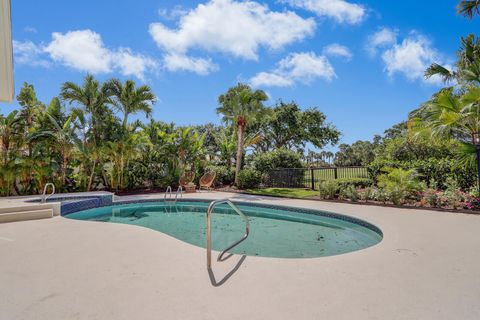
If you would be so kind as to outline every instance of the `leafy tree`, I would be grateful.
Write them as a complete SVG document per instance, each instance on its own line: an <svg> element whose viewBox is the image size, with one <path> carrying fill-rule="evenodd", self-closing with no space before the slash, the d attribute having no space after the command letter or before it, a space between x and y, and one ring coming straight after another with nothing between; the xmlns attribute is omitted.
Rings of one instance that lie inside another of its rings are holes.
<svg viewBox="0 0 480 320"><path fill-rule="evenodd" d="M372 142L359 140L351 145L346 144L342 144L339 146L339 150L335 155L334 165L338 166L363 166L367 165L373 161L375 157L375 146Z"/></svg>
<svg viewBox="0 0 480 320"><path fill-rule="evenodd" d="M219 96L218 101L220 105L217 109L217 113L222 114L225 122L234 125L237 131L237 146L236 161L235 184L238 184L238 175L242 166L242 160L244 153L244 145L246 129L249 122L250 121L260 114L263 109L263 102L268 99L267 95L261 90L257 90L253 91L248 85L239 83L238 85L229 89L226 93Z"/></svg>
<svg viewBox="0 0 480 320"><path fill-rule="evenodd" d="M340 133L334 126L326 122L326 117L321 111L316 108L312 108L302 111L295 102L287 103L280 101L268 112L261 125L261 132L263 139L259 146L262 151L265 151L282 148L296 149L300 151L304 149L307 143L313 144L316 148L322 148L329 143L333 145L339 140Z"/></svg>

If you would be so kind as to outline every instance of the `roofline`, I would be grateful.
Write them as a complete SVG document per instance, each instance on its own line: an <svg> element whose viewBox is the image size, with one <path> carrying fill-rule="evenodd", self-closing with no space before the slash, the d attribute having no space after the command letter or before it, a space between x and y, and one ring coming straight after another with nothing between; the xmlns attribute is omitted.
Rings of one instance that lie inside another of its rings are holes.
<svg viewBox="0 0 480 320"><path fill-rule="evenodd" d="M0 0L0 101L7 102L12 102L14 97L13 63L12 27L11 18L11 5L10 0Z"/></svg>

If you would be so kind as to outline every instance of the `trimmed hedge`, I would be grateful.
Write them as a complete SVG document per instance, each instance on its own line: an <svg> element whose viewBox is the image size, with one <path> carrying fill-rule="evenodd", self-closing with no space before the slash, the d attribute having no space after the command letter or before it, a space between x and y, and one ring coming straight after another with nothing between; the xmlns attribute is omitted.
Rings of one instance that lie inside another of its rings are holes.
<svg viewBox="0 0 480 320"><path fill-rule="evenodd" d="M301 168L302 164L299 153L289 150L281 148L276 150L259 154L252 158L251 162L254 168L261 173L265 173L272 169L285 168Z"/></svg>
<svg viewBox="0 0 480 320"><path fill-rule="evenodd" d="M238 187L241 189L245 189L256 188L260 185L262 178L262 176L260 172L256 170L252 169L244 169L239 172L238 179Z"/></svg>

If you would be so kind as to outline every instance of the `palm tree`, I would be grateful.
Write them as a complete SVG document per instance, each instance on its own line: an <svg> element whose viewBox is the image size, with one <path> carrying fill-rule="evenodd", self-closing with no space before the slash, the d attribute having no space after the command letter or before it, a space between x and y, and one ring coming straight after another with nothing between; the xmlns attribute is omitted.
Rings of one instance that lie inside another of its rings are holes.
<svg viewBox="0 0 480 320"><path fill-rule="evenodd" d="M463 155L462 159L473 164L475 152L475 135L480 132L480 88L476 86L470 85L462 90L456 91L452 88L447 88L434 95L432 99L423 104L419 109L415 110L410 114L409 129L412 138L429 137L435 139L453 139L459 141Z"/></svg>
<svg viewBox="0 0 480 320"><path fill-rule="evenodd" d="M455 70L451 70L447 67L434 63L425 71L425 77L430 78L433 76L439 76L446 82L454 80L461 85L472 83L479 85L480 83L480 39L471 33L465 38L461 37L461 47L457 54L458 58L455 66Z"/></svg>
<svg viewBox="0 0 480 320"><path fill-rule="evenodd" d="M475 15L479 15L480 13L480 0L466 0L460 2L457 7L457 12L467 18L472 19Z"/></svg>
<svg viewBox="0 0 480 320"><path fill-rule="evenodd" d="M244 139L247 126L250 120L254 119L263 109L263 101L266 101L268 98L264 91L260 90L253 91L248 85L240 83L238 85L229 89L226 93L221 95L218 99L220 105L217 109L217 113L222 114L224 122L235 124L238 136L237 141L236 165L235 178L235 184L238 184L238 174L241 168L244 151Z"/></svg>
<svg viewBox="0 0 480 320"><path fill-rule="evenodd" d="M3 165L6 165L9 160L10 150L11 152L12 143L16 140L18 132L18 127L19 119L17 110L14 110L6 116L0 115L0 146L2 151L2 155Z"/></svg>
<svg viewBox="0 0 480 320"><path fill-rule="evenodd" d="M152 106L156 101L156 97L149 86L143 85L137 88L134 81L128 80L123 84L119 79L112 79L105 84L108 89L114 97L113 103L115 107L119 109L123 114L123 127L126 128L128 123L128 118L130 114L134 114L140 111L144 112L148 117L152 111Z"/></svg>
<svg viewBox="0 0 480 320"><path fill-rule="evenodd" d="M16 96L17 100L22 107L19 116L22 120L24 124L24 139L28 140L29 135L33 134L35 130L34 127L36 123L37 118L43 108L43 104L37 99L34 86L25 82L20 90L20 93ZM33 142L29 140L28 145L28 156L31 157L32 156Z"/></svg>
<svg viewBox="0 0 480 320"><path fill-rule="evenodd" d="M111 94L107 86L101 84L90 75L86 75L82 87L72 82L65 82L61 89L61 96L66 102L78 104L72 111L75 116L80 119L86 124L85 127L92 132L93 143L89 147L95 149L99 148L101 129L100 130L101 123L100 119L102 119L106 110L106 105L112 102L110 98ZM90 191L93 182L96 165L100 162L98 150L92 150L91 154L95 155L92 166L89 182L87 187L87 191ZM87 131L85 131L83 139L84 145L87 146Z"/></svg>
<svg viewBox="0 0 480 320"><path fill-rule="evenodd" d="M62 160L61 167L61 179L62 183L67 184L66 173L67 175L68 162L70 158L75 145L78 139L76 135L72 126L72 116L69 117L64 121L57 119L48 113L46 115L50 121L52 126L53 126L53 130L49 131L44 131L39 134L52 137L55 142L54 148L58 149Z"/></svg>

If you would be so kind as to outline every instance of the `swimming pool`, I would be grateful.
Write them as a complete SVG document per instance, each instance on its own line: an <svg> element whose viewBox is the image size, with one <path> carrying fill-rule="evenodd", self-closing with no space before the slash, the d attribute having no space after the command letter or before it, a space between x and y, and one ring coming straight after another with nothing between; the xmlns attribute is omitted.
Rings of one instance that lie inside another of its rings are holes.
<svg viewBox="0 0 480 320"><path fill-rule="evenodd" d="M253 256L289 258L309 258L336 255L363 249L379 243L382 239L382 233L377 227L365 221L350 217L322 211L270 205L263 205L235 202L250 221L250 236L231 251L232 253ZM119 223L141 226L155 230L196 246L206 247L206 214L209 202L184 200L175 203L161 201L137 203L127 203L101 207L68 214L64 217L72 219ZM214 250L221 251L241 238L245 231L245 222L226 203L216 207L212 219L212 245Z"/></svg>

